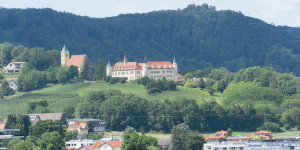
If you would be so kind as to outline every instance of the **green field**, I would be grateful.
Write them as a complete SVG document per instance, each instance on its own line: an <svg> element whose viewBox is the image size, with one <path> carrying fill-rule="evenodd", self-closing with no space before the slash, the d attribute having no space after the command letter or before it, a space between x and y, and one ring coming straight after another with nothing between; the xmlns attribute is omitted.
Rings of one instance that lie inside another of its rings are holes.
<svg viewBox="0 0 300 150"><path fill-rule="evenodd" d="M178 91L166 91L159 94L153 95L148 95L146 90L143 86L136 83L115 84L111 84L100 82L96 83L82 83L70 84L60 85L62 84L54 85L50 85L46 88L26 93L17 93L17 94L0 100L0 118L6 118L8 114L13 114L26 113L27 103L32 100L46 100L49 102L49 106L50 111L55 112L61 112L64 106L71 105L76 106L80 100L81 96L90 91L96 90L115 89L122 91L124 93L131 93L146 99L149 100L156 100L175 99L179 97L185 97L197 100L197 103L200 104L205 101L209 101L216 100L219 102L222 98L221 94L217 93L211 97L207 91L203 91L197 88L178 87Z"/></svg>

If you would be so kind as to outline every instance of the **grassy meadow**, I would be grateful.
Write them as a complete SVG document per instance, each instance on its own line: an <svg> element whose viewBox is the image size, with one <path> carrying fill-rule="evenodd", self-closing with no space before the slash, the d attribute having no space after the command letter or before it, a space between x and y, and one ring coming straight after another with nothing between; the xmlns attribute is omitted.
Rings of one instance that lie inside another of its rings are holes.
<svg viewBox="0 0 300 150"><path fill-rule="evenodd" d="M143 85L139 85L136 83L131 83L119 84L121 83L114 84L110 84L102 82L98 82L96 83L83 83L67 84L63 85L59 84L55 85L50 85L46 88L30 92L17 93L13 96L5 97L5 99L0 99L0 118L6 118L8 114L26 113L27 103L32 100L48 100L49 104L48 108L53 112L62 112L63 107L69 105L76 106L80 100L81 96L90 91L96 90L115 89L122 91L124 93L131 93L146 99L149 100L154 100L175 99L179 97L185 97L197 100L197 103L200 104L205 101L217 100L218 102L222 99L222 95L218 93L215 93L214 96L210 96L208 92L198 88L176 87L179 89L176 91L166 91L159 94L152 95L148 95L146 90Z"/></svg>

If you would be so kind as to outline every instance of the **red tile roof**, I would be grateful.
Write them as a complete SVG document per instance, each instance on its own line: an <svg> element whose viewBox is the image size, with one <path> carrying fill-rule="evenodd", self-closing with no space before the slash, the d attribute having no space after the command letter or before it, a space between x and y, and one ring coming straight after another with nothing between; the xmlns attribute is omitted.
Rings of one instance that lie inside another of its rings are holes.
<svg viewBox="0 0 300 150"><path fill-rule="evenodd" d="M78 149L74 147L73 148L69 148L66 150L78 150Z"/></svg>
<svg viewBox="0 0 300 150"><path fill-rule="evenodd" d="M96 141L94 145L94 147L98 147L97 148L104 144L102 141Z"/></svg>
<svg viewBox="0 0 300 150"><path fill-rule="evenodd" d="M123 142L124 141L106 141L103 143L110 145L112 147L121 147Z"/></svg>
<svg viewBox="0 0 300 150"><path fill-rule="evenodd" d="M174 69L174 68L173 64L169 61L159 61L155 62L147 62L148 68L153 69Z"/></svg>
<svg viewBox="0 0 300 150"><path fill-rule="evenodd" d="M119 62L114 65L113 70L135 70L140 69L140 67L138 63L136 62L127 62L124 66L124 63L123 62Z"/></svg>
<svg viewBox="0 0 300 150"><path fill-rule="evenodd" d="M227 131L222 130L213 134L217 135L226 135L227 133Z"/></svg>
<svg viewBox="0 0 300 150"><path fill-rule="evenodd" d="M73 65L79 68L83 65L85 57L88 57L84 54L82 55L72 55L71 57L66 64L66 67L68 67L72 65Z"/></svg>
<svg viewBox="0 0 300 150"><path fill-rule="evenodd" d="M255 135L259 135L262 134L265 135L263 134L268 134L272 133L267 131L261 130L259 131L254 133Z"/></svg>
<svg viewBox="0 0 300 150"><path fill-rule="evenodd" d="M178 73L177 76L177 78L183 78L184 76Z"/></svg>
<svg viewBox="0 0 300 150"><path fill-rule="evenodd" d="M208 135L205 135L202 137L206 139L204 140L218 139L225 138L227 137L223 135L219 136L213 135L206 134Z"/></svg>
<svg viewBox="0 0 300 150"><path fill-rule="evenodd" d="M95 150L95 146L93 145L84 145L83 147L87 148L89 150Z"/></svg>

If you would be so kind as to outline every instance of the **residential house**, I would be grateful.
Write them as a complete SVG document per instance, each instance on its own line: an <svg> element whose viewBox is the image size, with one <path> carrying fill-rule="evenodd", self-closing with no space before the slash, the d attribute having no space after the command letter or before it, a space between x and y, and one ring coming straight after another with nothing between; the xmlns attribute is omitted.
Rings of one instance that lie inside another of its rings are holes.
<svg viewBox="0 0 300 150"><path fill-rule="evenodd" d="M252 139L260 138L264 140L267 140L275 138L271 135L269 134L272 133L267 131L261 130L259 131L258 131L249 135L246 136Z"/></svg>
<svg viewBox="0 0 300 150"><path fill-rule="evenodd" d="M76 145L74 142L72 144L71 141L75 141L76 140L72 140L68 142L66 142L66 144L68 149L73 148L75 149L76 148L79 150L121 150L122 148L122 141L99 141L85 140L89 142L87 142L83 143L83 141L81 142L77 141ZM81 147L78 147L79 146Z"/></svg>
<svg viewBox="0 0 300 150"><path fill-rule="evenodd" d="M65 126L66 122L66 119L63 113L34 113L32 114L28 114L29 117L32 124L34 124L38 121L41 120L51 120L53 121L57 120L61 121ZM38 119L37 117L38 115Z"/></svg>
<svg viewBox="0 0 300 150"><path fill-rule="evenodd" d="M251 139L252 138L240 135L235 135L237 136L233 136L225 139L228 141L250 141Z"/></svg>
<svg viewBox="0 0 300 150"><path fill-rule="evenodd" d="M178 73L177 76L177 82L183 82L184 80L184 76Z"/></svg>
<svg viewBox="0 0 300 150"><path fill-rule="evenodd" d="M86 54L78 55L72 55L70 59L70 56L69 51L65 45L64 46L61 52L61 65L66 68L70 67L72 65L78 68L79 74L82 72L84 65L84 64L88 59L88 58Z"/></svg>
<svg viewBox="0 0 300 150"><path fill-rule="evenodd" d="M69 133L70 131L74 131L78 133L78 138L82 138L84 135L88 134L88 127L86 122L78 121L77 121L73 122L73 123L69 125L68 129Z"/></svg>
<svg viewBox="0 0 300 150"><path fill-rule="evenodd" d="M226 139L227 131L222 130L220 131L213 134L215 135L211 135L207 134L202 137L207 141L214 141L225 140Z"/></svg>
<svg viewBox="0 0 300 150"><path fill-rule="evenodd" d="M91 128L92 128L94 133L98 133L106 131L105 126L105 121L100 119L69 119L68 122L69 127L73 122L78 121L86 122L90 127Z"/></svg>
<svg viewBox="0 0 300 150"><path fill-rule="evenodd" d="M20 72L22 65L23 67L24 62L13 62L9 63L6 67L3 68L3 72L6 73L19 73Z"/></svg>
<svg viewBox="0 0 300 150"><path fill-rule="evenodd" d="M122 143L124 142L120 141L105 141L107 142L103 142L103 144L98 147L95 147L95 150L121 150L122 148Z"/></svg>
<svg viewBox="0 0 300 150"><path fill-rule="evenodd" d="M81 147L85 145L94 145L95 141L94 140L90 140L84 139L86 140L71 140L66 142L66 148L75 148L79 149Z"/></svg>
<svg viewBox="0 0 300 150"><path fill-rule="evenodd" d="M150 61L142 63L134 62L127 62L127 59L125 54L123 62L117 62L113 67L109 61L106 68L107 76L116 77L122 77L127 78L127 81L134 81L143 77L147 76L154 79L161 79L164 77L168 80L172 80L176 82L177 82L177 75L178 67L176 62L175 61L175 56L172 63L169 61L154 61L152 62Z"/></svg>
<svg viewBox="0 0 300 150"><path fill-rule="evenodd" d="M5 79L8 83L10 88L14 90L17 90L18 86L17 83L17 79L19 78L5 78Z"/></svg>

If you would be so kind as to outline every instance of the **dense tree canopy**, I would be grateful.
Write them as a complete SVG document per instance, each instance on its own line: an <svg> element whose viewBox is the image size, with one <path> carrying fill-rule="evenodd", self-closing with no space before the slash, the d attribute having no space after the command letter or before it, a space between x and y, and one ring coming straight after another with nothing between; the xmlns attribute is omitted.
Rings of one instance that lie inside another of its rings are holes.
<svg viewBox="0 0 300 150"><path fill-rule="evenodd" d="M19 43L29 47L39 46L48 49L61 49L64 43L68 46L71 54L87 54L94 64L100 58L114 62L121 60L125 51L129 60L135 61L139 61L147 55L148 60L171 60L174 52L177 57L177 62L180 69L215 67L225 67L230 70L234 71L251 66L273 66L277 71L293 72L299 76L300 47L298 43L300 42L299 29L287 27L277 27L254 18L248 17L239 12L235 12L230 10L218 10L214 7L206 4L199 6L192 4L183 9L174 10L158 11L142 14L133 14L121 15L109 18L93 18L78 16L64 12L59 12L49 9L0 9L0 42L4 42ZM33 49L33 52L22 51L6 43L1 49L1 64L6 66L12 57L19 55L31 61L34 65L45 57L39 52L41 48ZM37 69L44 69L49 63L44 63L37 66ZM42 56L34 60L30 56Z"/></svg>

